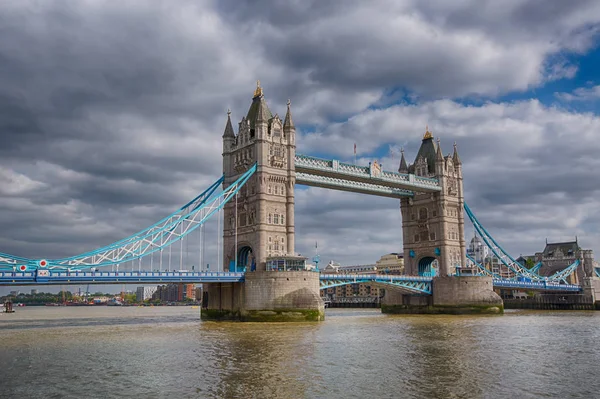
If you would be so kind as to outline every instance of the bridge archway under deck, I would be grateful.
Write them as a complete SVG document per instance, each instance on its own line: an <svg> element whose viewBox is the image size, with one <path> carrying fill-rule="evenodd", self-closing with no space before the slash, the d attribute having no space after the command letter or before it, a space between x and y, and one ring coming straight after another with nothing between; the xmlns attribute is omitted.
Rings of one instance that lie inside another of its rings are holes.
<svg viewBox="0 0 600 399"><path fill-rule="evenodd" d="M256 262L254 254L252 249L249 245L245 245L238 249L237 264L238 265L234 265L235 270L231 270L229 270L233 272L252 271L256 270ZM235 264L235 261L230 263ZM231 269L231 264L229 268Z"/></svg>
<svg viewBox="0 0 600 399"><path fill-rule="evenodd" d="M418 265L418 276L433 277L438 275L439 267L439 261L434 257L428 256L420 259Z"/></svg>

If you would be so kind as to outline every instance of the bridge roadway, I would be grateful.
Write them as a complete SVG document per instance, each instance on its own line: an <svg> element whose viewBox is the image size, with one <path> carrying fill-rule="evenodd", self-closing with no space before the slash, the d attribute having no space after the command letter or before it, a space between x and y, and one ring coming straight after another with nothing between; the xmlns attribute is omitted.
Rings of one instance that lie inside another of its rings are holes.
<svg viewBox="0 0 600 399"><path fill-rule="evenodd" d="M26 272L0 271L0 286L49 285L92 284L136 284L199 283L236 282L244 282L244 272L150 272L146 271L136 272L61 272L41 270L40 273ZM392 286L410 293L428 295L432 293L431 285L432 277L396 275L378 275L374 274L362 275L344 274L340 275L330 274L320 274L321 289L356 283L373 283ZM521 281L505 279L493 279L494 288L523 289L544 291L577 292L581 291L581 286L548 282Z"/></svg>

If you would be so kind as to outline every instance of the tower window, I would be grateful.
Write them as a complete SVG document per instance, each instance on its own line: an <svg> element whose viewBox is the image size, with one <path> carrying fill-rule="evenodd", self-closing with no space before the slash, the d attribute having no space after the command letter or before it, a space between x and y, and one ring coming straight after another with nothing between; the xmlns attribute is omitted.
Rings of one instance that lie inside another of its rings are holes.
<svg viewBox="0 0 600 399"><path fill-rule="evenodd" d="M254 139L255 137L255 129L251 129L250 132L250 139Z"/></svg>
<svg viewBox="0 0 600 399"><path fill-rule="evenodd" d="M272 214L269 214L268 217L268 224L271 224L272 222Z"/></svg>
<svg viewBox="0 0 600 399"><path fill-rule="evenodd" d="M422 207L422 208L419 209L419 219L422 220L427 219L428 217L428 213L427 208Z"/></svg>
<svg viewBox="0 0 600 399"><path fill-rule="evenodd" d="M274 214L273 217L273 223L275 224L279 224L279 216L278 214Z"/></svg>
<svg viewBox="0 0 600 399"><path fill-rule="evenodd" d="M281 224L283 225L284 224L284 220L285 216L283 215L281 215Z"/></svg>

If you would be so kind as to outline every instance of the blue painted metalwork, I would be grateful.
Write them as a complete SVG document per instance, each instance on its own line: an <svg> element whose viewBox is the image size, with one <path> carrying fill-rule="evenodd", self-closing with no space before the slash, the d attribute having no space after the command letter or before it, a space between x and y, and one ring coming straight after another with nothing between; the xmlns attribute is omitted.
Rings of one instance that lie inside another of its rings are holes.
<svg viewBox="0 0 600 399"><path fill-rule="evenodd" d="M501 279L501 276L489 270L482 265L477 262L471 257L468 255L466 255L467 261L468 266L471 265L475 266L478 271L478 275L489 276L489 277Z"/></svg>
<svg viewBox="0 0 600 399"><path fill-rule="evenodd" d="M600 268L594 268L596 276L599 277L600 277Z"/></svg>
<svg viewBox="0 0 600 399"><path fill-rule="evenodd" d="M465 202L464 204L464 208L467 215L478 233L484 242L496 257L508 268L518 276L527 278L533 281L538 281L542 280L547 281L558 281L563 280L569 275L574 272L579 264L579 260L576 261L571 265L565 269L551 276L545 277L540 276L535 272L524 267L511 256L502 248L479 222Z"/></svg>
<svg viewBox="0 0 600 399"><path fill-rule="evenodd" d="M541 262L536 263L530 270L531 273L539 274L539 270L542 266L543 264L543 262L539 261Z"/></svg>
<svg viewBox="0 0 600 399"><path fill-rule="evenodd" d="M177 282L188 283L239 282L244 282L244 273L238 272L144 272L116 272L64 271L36 270L38 271L22 272L0 271L0 285L4 286L9 285L47 285L70 284L121 284L125 283L156 284L173 283Z"/></svg>
<svg viewBox="0 0 600 399"><path fill-rule="evenodd" d="M240 189L256 171L257 166L253 165L233 183L218 195L212 196L218 187L224 181L222 177L204 192L174 213L151 226L131 236L99 249L72 257L52 260L47 260L49 270L81 270L116 265L141 258L162 250L173 243L180 240L203 224L216 213L221 210L226 203L233 198ZM38 270L39 260L9 256L0 258L0 270L11 270L20 264L25 265L27 270Z"/></svg>
<svg viewBox="0 0 600 399"><path fill-rule="evenodd" d="M418 265L418 275L420 276L433 277L437 275L437 270L433 265L433 264L436 260L436 258L432 257L425 257L421 259L420 258Z"/></svg>
<svg viewBox="0 0 600 399"><path fill-rule="evenodd" d="M412 191L427 192L432 192L441 191L441 186L437 179L418 176L411 174L404 174L381 170L381 166L374 162L367 167L359 166L341 162L335 159L331 160L296 154L295 159L295 168L297 173L301 173L303 183L298 183L307 185L318 184L322 185L326 181L316 181L307 177L311 175L332 178L336 185L329 188L340 189L349 184L349 182L356 182L369 183L378 186L384 186ZM380 191L377 195L381 195Z"/></svg>
<svg viewBox="0 0 600 399"><path fill-rule="evenodd" d="M582 287L578 285L566 284L561 284L556 282L544 281L543 282L537 281L519 281L511 279L494 279L493 284L495 288L502 288L525 289L548 291L574 292L578 292L582 291Z"/></svg>
<svg viewBox="0 0 600 399"><path fill-rule="evenodd" d="M432 281L432 277L410 276L386 275L348 275L320 274L320 288L325 289L349 284L368 283L372 283L390 285L396 288L404 290L409 293L430 295L432 291L431 285Z"/></svg>

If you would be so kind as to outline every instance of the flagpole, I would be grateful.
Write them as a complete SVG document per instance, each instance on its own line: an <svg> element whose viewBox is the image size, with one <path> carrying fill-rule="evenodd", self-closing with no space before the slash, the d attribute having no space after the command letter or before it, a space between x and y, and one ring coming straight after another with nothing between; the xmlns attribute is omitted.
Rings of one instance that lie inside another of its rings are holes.
<svg viewBox="0 0 600 399"><path fill-rule="evenodd" d="M356 143L354 143L354 165L356 165Z"/></svg>

